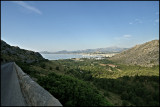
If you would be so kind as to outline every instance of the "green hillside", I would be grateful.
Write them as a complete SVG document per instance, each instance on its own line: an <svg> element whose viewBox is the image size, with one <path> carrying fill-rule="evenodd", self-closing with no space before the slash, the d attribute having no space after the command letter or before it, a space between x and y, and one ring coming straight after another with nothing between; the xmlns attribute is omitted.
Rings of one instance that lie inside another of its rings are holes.
<svg viewBox="0 0 160 107"><path fill-rule="evenodd" d="M20 49L20 48L16 46L12 46L8 45L5 41L1 40L1 62L17 61L21 62L26 63L38 62L42 60L46 60L37 52L29 51L30 50Z"/></svg>
<svg viewBox="0 0 160 107"><path fill-rule="evenodd" d="M150 41L140 45L137 45L132 48L122 52L122 53L116 55L109 59L116 62L117 62L121 64L134 65L146 66L150 66L159 65L159 40L154 40Z"/></svg>

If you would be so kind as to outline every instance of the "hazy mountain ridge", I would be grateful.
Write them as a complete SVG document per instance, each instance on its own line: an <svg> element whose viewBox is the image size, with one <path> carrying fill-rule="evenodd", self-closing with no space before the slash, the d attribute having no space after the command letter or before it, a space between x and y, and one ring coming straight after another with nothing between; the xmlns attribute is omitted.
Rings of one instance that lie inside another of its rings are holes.
<svg viewBox="0 0 160 107"><path fill-rule="evenodd" d="M90 49L81 50L73 51L69 51L65 50L54 52L42 51L39 53L48 54L64 54L77 53L118 53L123 51L129 48L112 47L106 47L108 48L104 48Z"/></svg>
<svg viewBox="0 0 160 107"><path fill-rule="evenodd" d="M37 62L41 60L45 60L44 59L40 53L31 51L29 50L21 49L17 46L11 46L5 42L6 41L1 40L1 62L16 61L18 61L28 63Z"/></svg>
<svg viewBox="0 0 160 107"><path fill-rule="evenodd" d="M134 65L147 66L159 65L159 40L154 40L147 42L143 44L137 45L132 48L122 52L123 53L120 53L116 55L111 58L110 59L110 60L115 61L122 64Z"/></svg>

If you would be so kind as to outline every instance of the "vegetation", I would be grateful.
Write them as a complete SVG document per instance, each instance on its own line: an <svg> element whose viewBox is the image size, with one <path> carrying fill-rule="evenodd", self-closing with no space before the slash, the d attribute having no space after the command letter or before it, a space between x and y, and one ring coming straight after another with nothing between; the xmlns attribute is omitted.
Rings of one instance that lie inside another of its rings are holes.
<svg viewBox="0 0 160 107"><path fill-rule="evenodd" d="M116 55L111 58L110 59L110 60L115 61L121 64L133 65L137 64L135 65L139 65L149 67L156 65L159 65L159 40L153 40L151 41L150 41L140 45L137 45L132 48L122 52L122 53Z"/></svg>
<svg viewBox="0 0 160 107"><path fill-rule="evenodd" d="M44 60L45 60L38 52L28 51L30 50L21 49L18 47L8 45L7 43L2 40L1 41L1 62L17 61L19 62L26 63L38 62Z"/></svg>
<svg viewBox="0 0 160 107"><path fill-rule="evenodd" d="M126 66L128 65L117 64L107 59L98 60L92 59L88 59L84 58L80 61L69 59L65 60L51 61L53 62L57 62L64 66L67 72L65 73L68 74L73 75L79 77L83 77L87 75L89 76L90 75L95 78L115 78L115 79L120 77L127 76L133 76L137 75L142 76L159 76L159 67L158 65L151 67L144 67L136 65L131 66L133 65Z"/></svg>
<svg viewBox="0 0 160 107"><path fill-rule="evenodd" d="M159 104L159 77L157 76L139 76L131 77L126 76L116 79L110 79L98 78L94 79L94 84L98 87L104 89L106 93L108 92L112 92L119 95L123 101L122 105L128 105L145 106L158 106Z"/></svg>
<svg viewBox="0 0 160 107"><path fill-rule="evenodd" d="M112 105L103 97L105 96L101 95L94 85L85 82L74 77L64 75L61 68L60 70L58 65L54 65L54 63L49 61L44 61L42 62L37 63L25 64L20 62L16 62L23 70L25 72L32 77L36 78L38 83L47 90L54 96L58 99L59 99L61 103L65 106L85 106L89 105L94 106L103 106ZM53 65L51 71L49 66L49 64ZM44 65L45 63L45 68L41 65ZM58 71L57 69L58 67Z"/></svg>
<svg viewBox="0 0 160 107"><path fill-rule="evenodd" d="M38 83L52 94L57 98L59 99L61 103L65 106L105 106L110 105L100 93L99 95L99 93L95 87L85 82L69 76L60 75L54 74L56 73L52 73L48 75L43 77L39 77L38 79Z"/></svg>
<svg viewBox="0 0 160 107"><path fill-rule="evenodd" d="M18 48L12 47L3 43L1 55L1 62L14 61L22 68L22 70L33 78L43 87L47 90L54 96L65 106L103 106L114 105L125 106L129 105L136 106L159 106L159 65L155 64L151 68L150 66L146 67L137 65L118 64L112 61L107 58L101 60L89 59L85 58L77 59L55 60L53 61L45 60L44 58L33 52L29 52L25 50L22 50ZM25 57L19 57L20 54L24 54ZM156 61L150 61L154 63ZM23 53L28 52L25 54Z"/></svg>
<svg viewBox="0 0 160 107"><path fill-rule="evenodd" d="M66 60L58 60L57 62L65 66L65 71L66 69L65 75L69 75L73 77L76 77L81 80L93 83L104 95L105 97L109 98L113 97L111 96L113 95L108 93L113 93L120 97L120 101L121 99L123 101L118 103L120 104L117 104L111 101L112 104L117 105L137 105L135 106L144 105L159 105L159 66L148 67L136 66L138 65L130 66L117 64L106 59L101 60L87 59L84 58L80 60L79 61L70 59ZM54 62L56 61L51 61ZM115 65L117 66L112 66Z"/></svg>
<svg viewBox="0 0 160 107"><path fill-rule="evenodd" d="M91 105L92 101L96 101L99 97L91 99L90 97L91 95L95 96L99 95L101 100L99 103L93 103L93 105L106 105L110 104L117 105L137 105L135 106L144 105L159 105L159 70L159 66L147 67L136 66L132 66L120 65L112 62L106 59L101 60L87 59L84 58L80 61L69 59L65 60L51 61L44 61L28 64L21 63L17 62L18 65L27 73L38 80L37 82L57 98L64 105L76 105L74 106L81 105L78 103L80 95L84 96L82 100L85 100L84 105ZM119 100L119 102L112 101L113 94L116 95L116 100ZM116 67L112 67L104 64L109 64L116 65ZM95 70L99 70L100 74L99 73ZM116 72L114 73L108 73L110 72ZM105 73L106 77L103 77ZM106 102L109 101L110 103ZM41 65L46 65L44 66Z"/></svg>

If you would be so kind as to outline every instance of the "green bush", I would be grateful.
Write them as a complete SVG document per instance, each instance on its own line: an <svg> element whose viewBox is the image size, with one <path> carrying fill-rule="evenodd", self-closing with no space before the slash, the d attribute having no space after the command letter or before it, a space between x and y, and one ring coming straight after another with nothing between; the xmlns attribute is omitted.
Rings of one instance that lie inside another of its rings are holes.
<svg viewBox="0 0 160 107"><path fill-rule="evenodd" d="M45 69L46 66L43 62L40 66Z"/></svg>
<svg viewBox="0 0 160 107"><path fill-rule="evenodd" d="M96 89L92 86L91 85L84 82L75 78L68 76L63 76L54 74L56 73L52 73L47 76L43 77L39 77L38 79L38 83L43 87L46 89L53 95L58 99L59 99L61 103L65 106L71 106L69 105L76 106L102 106L109 105L109 104L102 95L100 95Z"/></svg>

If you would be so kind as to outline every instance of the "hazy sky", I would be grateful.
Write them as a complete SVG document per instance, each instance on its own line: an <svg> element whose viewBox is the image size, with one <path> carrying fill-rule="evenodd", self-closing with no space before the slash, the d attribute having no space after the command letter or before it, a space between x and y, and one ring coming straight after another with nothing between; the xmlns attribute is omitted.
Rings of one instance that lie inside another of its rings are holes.
<svg viewBox="0 0 160 107"><path fill-rule="evenodd" d="M71 50L77 50L86 49L103 48L112 46L125 47L131 47L137 44L140 44L155 39L159 39L159 1L1 1L1 38L9 44L22 48L35 51L48 51Z"/></svg>

